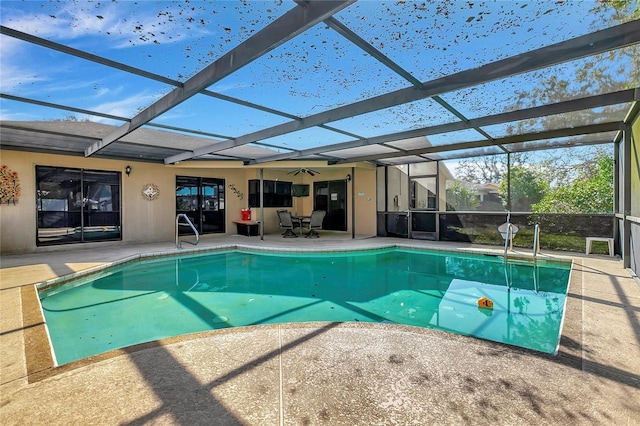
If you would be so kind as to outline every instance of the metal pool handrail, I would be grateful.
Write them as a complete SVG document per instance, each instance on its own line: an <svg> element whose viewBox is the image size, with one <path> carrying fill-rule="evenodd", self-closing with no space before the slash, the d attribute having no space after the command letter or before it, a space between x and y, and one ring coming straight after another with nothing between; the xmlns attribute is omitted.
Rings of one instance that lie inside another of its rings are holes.
<svg viewBox="0 0 640 426"><path fill-rule="evenodd" d="M179 224L179 219L183 217L194 233L196 238L195 242L184 241L195 246L199 243L199 234L197 230L186 214L178 214L176 217L175 233L176 243L177 248L182 249L181 244L183 240L179 240L179 234L178 230Z"/></svg>
<svg viewBox="0 0 640 426"><path fill-rule="evenodd" d="M536 259L536 257L540 250L540 242L539 233L540 231L539 224L536 224L534 228L534 233L533 254L533 258Z"/></svg>
<svg viewBox="0 0 640 426"><path fill-rule="evenodd" d="M504 249L504 255L505 261L507 258L507 253L510 242L512 240L513 236L513 224L509 223L508 222L507 226Z"/></svg>

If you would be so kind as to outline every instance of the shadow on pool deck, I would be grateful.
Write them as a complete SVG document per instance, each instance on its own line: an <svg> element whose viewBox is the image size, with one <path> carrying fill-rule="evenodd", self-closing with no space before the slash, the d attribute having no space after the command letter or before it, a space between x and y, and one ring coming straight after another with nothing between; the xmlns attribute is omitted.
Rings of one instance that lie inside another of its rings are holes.
<svg viewBox="0 0 640 426"><path fill-rule="evenodd" d="M35 332L43 330L38 308L32 305L35 294L24 273L6 283L12 268L47 264L47 268L35 267L40 277L99 263L100 250L104 262L142 251L169 251L167 245L134 247L61 252L3 257L0 335L2 361L1 424L175 424L266 425L289 424L538 424L637 424L640 414L640 289L615 258L575 255L559 355L555 357L504 345L432 330L388 324L360 323L313 323L255 326L207 332L148 343L53 369L46 367L46 359L35 371L27 368L39 355L28 350ZM484 247L389 239L372 239L352 241L333 241L333 246L371 246L398 242L452 249L459 247L480 249ZM245 238L239 241L282 247L293 244ZM331 247L327 238L322 245L296 241L298 247ZM238 239L228 238L225 242L238 243Z"/></svg>

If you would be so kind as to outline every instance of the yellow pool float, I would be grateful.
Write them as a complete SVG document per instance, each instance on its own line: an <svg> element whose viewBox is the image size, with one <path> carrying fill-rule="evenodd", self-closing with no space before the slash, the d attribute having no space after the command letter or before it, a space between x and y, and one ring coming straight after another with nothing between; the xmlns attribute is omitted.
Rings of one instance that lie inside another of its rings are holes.
<svg viewBox="0 0 640 426"><path fill-rule="evenodd" d="M492 300L486 297L482 297L478 299L477 303L479 308L489 309L493 309L493 306L494 304Z"/></svg>

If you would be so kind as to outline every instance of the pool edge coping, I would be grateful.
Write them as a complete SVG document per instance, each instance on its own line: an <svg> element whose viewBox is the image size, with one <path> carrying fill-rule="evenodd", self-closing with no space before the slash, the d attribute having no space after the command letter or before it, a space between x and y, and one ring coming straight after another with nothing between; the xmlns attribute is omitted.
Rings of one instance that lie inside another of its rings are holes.
<svg viewBox="0 0 640 426"><path fill-rule="evenodd" d="M466 254L496 257L505 257L501 254L485 249L461 248L456 249L403 243L391 243L372 247L346 248L335 247L331 248L284 248L266 247L243 244L225 244L203 248L183 249L177 249L170 251L140 253L122 258L117 260L76 272L33 284L38 292L61 286L70 281L77 279L130 263L141 260L215 252L229 250L245 250L259 252L298 253L331 253L376 251L380 250L397 248L424 251L434 251L442 253L458 253L462 252ZM509 260L536 261L540 260L545 262L567 264L572 267L574 262L573 258L567 259L549 256L539 259L535 258L531 255L508 253L506 257Z"/></svg>
<svg viewBox="0 0 640 426"><path fill-rule="evenodd" d="M271 324L237 327L193 333L142 343L99 354L61 365L57 365L39 295L40 291L58 287L77 279L140 260L232 250L244 250L260 252L297 253L332 253L376 251L395 248L452 253L497 257L504 257L500 254L489 250L469 248L449 248L401 243L388 243L370 247L346 248L337 247L320 249L312 248L285 248L265 247L243 244L225 244L203 248L197 248L145 253L140 253L77 272L23 287L27 289L34 288L33 292L20 292L29 300L33 297L37 302L40 322L34 325L30 339L25 338L25 353L37 354L27 358L27 379L30 384L62 373L95 363L160 345L170 344L176 341L189 340L202 333L227 332L254 327L277 326L283 324ZM561 355L558 350L554 355L525 348L470 336L446 333L477 340L556 359ZM569 264L570 272L567 295L571 284L571 273L575 265L574 258L566 259L550 256L546 256L541 260L565 264ZM533 256L512 253L507 255L507 259L531 261ZM369 323L379 325L394 325L403 327L423 329L424 328L400 324L389 324ZM562 320L558 347L561 347L562 331L566 318ZM293 324L315 324L319 322L306 322L302 323L284 323L289 327ZM23 302L23 319L34 314L25 312L25 306ZM364 323L338 322L334 324L366 324ZM441 331L428 328L424 330ZM31 306L31 301L26 304Z"/></svg>

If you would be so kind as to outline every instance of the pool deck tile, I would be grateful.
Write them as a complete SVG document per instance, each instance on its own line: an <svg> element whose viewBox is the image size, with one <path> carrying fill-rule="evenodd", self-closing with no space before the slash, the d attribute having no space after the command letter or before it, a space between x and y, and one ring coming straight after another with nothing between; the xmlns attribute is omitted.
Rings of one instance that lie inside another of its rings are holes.
<svg viewBox="0 0 640 426"><path fill-rule="evenodd" d="M153 255L176 253L171 243L135 245L95 245L21 255L2 256L0 274L0 425L47 424L307 425L434 424L560 424L640 425L640 288L618 260L607 256L543 252L542 258L549 256L574 260L559 355L553 356L440 331L388 324L358 323L305 323L247 327L194 334L143 344L52 369L43 341L41 317L32 284L96 268L105 263L149 253ZM230 244L284 250L371 248L393 244L451 250L502 252L493 247L384 238L350 239L325 233L318 240L245 237L203 238L200 248L216 249ZM515 251L521 257L531 254Z"/></svg>

